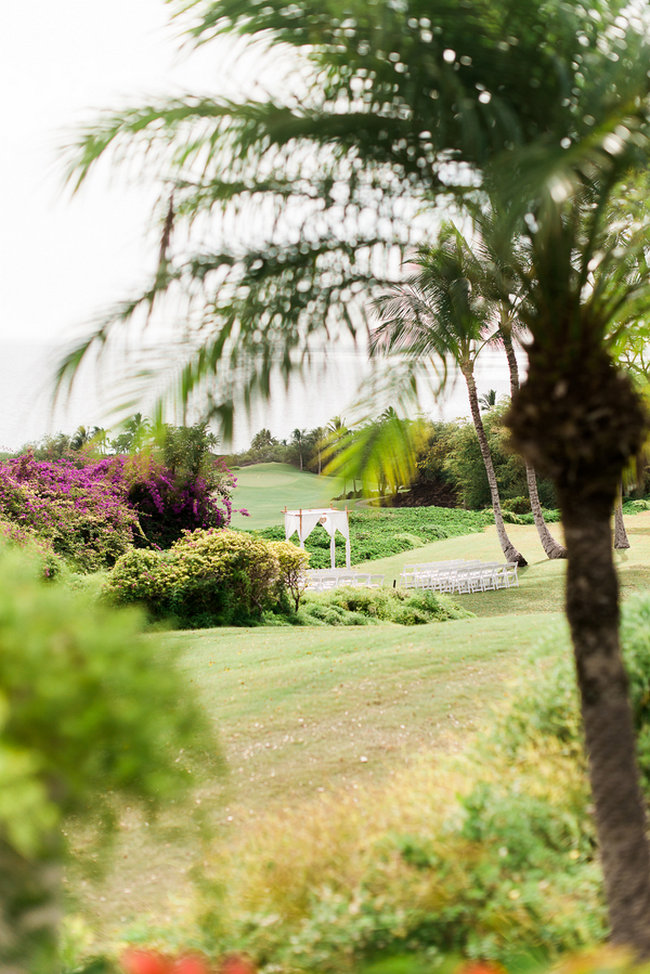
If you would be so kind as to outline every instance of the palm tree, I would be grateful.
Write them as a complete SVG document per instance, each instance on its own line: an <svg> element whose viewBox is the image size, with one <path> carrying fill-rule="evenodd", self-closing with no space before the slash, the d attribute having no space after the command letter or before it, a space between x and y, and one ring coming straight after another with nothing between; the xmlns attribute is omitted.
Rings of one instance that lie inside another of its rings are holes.
<svg viewBox="0 0 650 974"><path fill-rule="evenodd" d="M326 430L322 427L315 427L308 435L306 439L307 447L309 451L313 451L309 463L310 468L316 467L316 473L320 476L322 472L323 452L326 436Z"/></svg>
<svg viewBox="0 0 650 974"><path fill-rule="evenodd" d="M530 460L524 458L527 486L535 526L541 543L545 553L549 559L567 558L567 549L553 537L546 524L539 496L535 469ZM508 315L502 313L499 328L499 333L505 349L509 368L511 392L511 400L519 390L519 372L518 365L512 342L512 322Z"/></svg>
<svg viewBox="0 0 650 974"><path fill-rule="evenodd" d="M648 419L639 396L607 350L607 340L615 318L620 321L622 310L648 300L647 283L630 279L629 272L634 261L633 244L623 253L607 234L606 203L619 176L618 167L629 162L623 151L614 158L603 152L604 160L587 153L567 197L557 191L556 172L548 180L548 193L541 192L530 231L532 265L521 269L521 279L528 288L521 314L532 335L527 381L516 394L507 420L517 447L535 467L552 478L556 487L568 551L567 612L573 641L596 820L611 921L616 942L633 943L642 953L650 953L650 936L640 904L650 902L650 856L645 836L645 812L637 779L632 722L618 635L618 587L612 556L611 513L622 471L643 440ZM631 877L635 876L637 906L630 910L628 901ZM645 246L645 226L635 246ZM627 825L621 830L621 810Z"/></svg>
<svg viewBox="0 0 650 974"><path fill-rule="evenodd" d="M621 480L618 487L614 508L614 548L618 550L622 550L630 548L630 542L626 530L623 515L623 483Z"/></svg>
<svg viewBox="0 0 650 974"><path fill-rule="evenodd" d="M491 335L490 308L479 294L473 293L466 271L467 264L473 260L466 241L455 227L448 225L442 232L438 249L421 251L414 261L421 269L405 284L393 290L379 302L381 323L374 332L371 349L375 352L400 353L418 362L433 360L444 370L448 357L457 365L466 383L471 413L488 482L498 539L506 560L524 566L527 562L510 541L506 531L492 458L480 411L474 371L477 356Z"/></svg>
<svg viewBox="0 0 650 974"><path fill-rule="evenodd" d="M70 440L70 447L73 451L78 452L82 450L90 441L93 434L86 426L79 425Z"/></svg>
<svg viewBox="0 0 650 974"><path fill-rule="evenodd" d="M630 283L628 255L637 251L646 227L620 247L608 247L601 233L608 200L630 171L646 170L650 156L650 50L642 5L606 0L585 5L556 0L468 0L462 4L422 4L414 0L356 5L277 0L199 0L186 6L193 16L190 33L198 44L216 35L239 36L294 55L300 66L299 92L231 100L188 96L104 116L76 145L71 175L78 187L99 159L115 148L119 160L154 163L165 203L161 210L161 256L146 287L105 316L94 333L62 362L58 377L64 384L93 349L110 347L111 336L135 317L147 318L169 296L174 308L185 294L189 312L180 321L197 321L197 333L174 356L176 398L185 401L204 393L227 428L236 402L270 394L276 371L286 377L314 338L342 326L355 336L365 329L364 307L395 282L399 257L436 236L433 202L491 197L505 245L518 235L527 241L528 259L514 270L525 296L519 315L532 336L527 380L514 397L508 422L523 456L554 480L562 512L568 556L567 604L582 704L589 769L613 940L650 955L650 857L635 760L635 743L618 634L618 592L611 547L611 511L621 470L642 442L647 420L636 392L620 374L608 350L608 330L622 305L642 307L643 282Z"/></svg>
<svg viewBox="0 0 650 974"><path fill-rule="evenodd" d="M498 395L496 390L490 388L487 393L482 394L478 397L478 401L481 411L489 412L491 410L497 405L497 399Z"/></svg>
<svg viewBox="0 0 650 974"><path fill-rule="evenodd" d="M152 429L149 420L143 416L141 412L137 412L126 419L122 424L121 430L111 442L112 447L116 453L135 453L142 449L146 442L151 437Z"/></svg>
<svg viewBox="0 0 650 974"><path fill-rule="evenodd" d="M300 471L303 471L303 450L305 443L305 431L298 428L295 428L292 434L292 442L298 447Z"/></svg>
<svg viewBox="0 0 650 974"><path fill-rule="evenodd" d="M508 365L511 401L516 394L520 385L518 360L515 351L515 341L520 338L524 329L520 321L519 312L526 294L514 271L517 264L528 267L528 250L521 234L515 234L504 239L495 232L494 217L484 200L482 206L471 204L470 209L475 237L472 248L474 258L471 265L474 286L478 288L485 300L493 303L496 326L492 342L503 347ZM566 548L553 537L546 524L538 491L536 472L532 464L524 457L527 489L536 530L545 553L549 559L567 558Z"/></svg>

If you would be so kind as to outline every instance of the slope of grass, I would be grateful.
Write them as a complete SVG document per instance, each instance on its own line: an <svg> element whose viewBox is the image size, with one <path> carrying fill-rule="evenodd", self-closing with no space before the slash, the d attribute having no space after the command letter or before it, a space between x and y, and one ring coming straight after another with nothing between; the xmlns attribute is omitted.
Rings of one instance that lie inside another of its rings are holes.
<svg viewBox="0 0 650 974"><path fill-rule="evenodd" d="M392 774L406 771L421 758L458 750L482 728L507 697L509 681L518 674L521 659L550 623L562 623L564 563L544 560L533 527L509 526L510 536L531 564L520 572L520 588L458 598L478 617L407 629L390 625L335 630L278 628L206 630L151 635L164 654L182 650L182 665L190 674L196 692L217 727L229 769L227 780L213 776L217 770L206 760L206 775L196 792L196 807L203 811L209 837L229 845L255 829L268 813L298 808L321 795L352 794L369 786L380 788ZM77 874L73 880L83 913L100 946L118 942L125 929L142 930L143 918L164 929L187 919L192 888L189 877L192 866L204 857L203 832L188 827L187 811L170 807L162 822L167 831L162 835L128 809L122 811L114 867L98 884ZM499 561L501 556L493 527L481 533L442 540L419 549L371 563L373 571L385 571L389 585L408 562L471 557ZM616 554L624 594L650 586L650 512L627 520L632 549Z"/></svg>
<svg viewBox="0 0 650 974"><path fill-rule="evenodd" d="M206 765L206 778L196 790L196 808L204 814L203 830L189 820L186 809L169 808L156 831L148 820L127 809L122 813L113 866L98 884L75 873L74 886L82 889L83 913L99 944L114 943L126 928L136 932L145 917L151 925L186 923L192 894L191 868L203 855L203 836L229 843L272 810L293 809L316 796L341 790L351 792L382 781L395 769L406 768L424 752L459 750L468 735L481 728L502 696L503 687L522 649L536 641L545 616L527 616L516 644L510 637L513 625L508 617L489 619L478 628L474 619L405 629L390 625L344 629L224 629L151 635L164 654L182 648L182 664L217 728L229 771L225 780Z"/></svg>
<svg viewBox="0 0 650 974"><path fill-rule="evenodd" d="M233 507L246 509L250 516L246 517L240 514L233 514L232 526L245 530L259 529L284 523L283 516L284 508L292 509L322 507L330 506L331 498L340 492L340 484L334 479L299 470L289 464L263 463L234 470L238 482L233 494Z"/></svg>

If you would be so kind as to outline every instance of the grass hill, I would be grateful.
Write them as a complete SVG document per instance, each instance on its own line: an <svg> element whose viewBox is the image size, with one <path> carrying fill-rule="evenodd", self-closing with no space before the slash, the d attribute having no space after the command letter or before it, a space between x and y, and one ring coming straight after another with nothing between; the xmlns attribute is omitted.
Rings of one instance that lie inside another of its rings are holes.
<svg viewBox="0 0 650 974"><path fill-rule="evenodd" d="M327 796L366 794L365 788L381 788L401 769L410 769L424 756L435 766L446 752L461 750L489 722L491 710L503 704L510 680L521 672L526 653L550 625L566 629L562 617L565 563L544 558L533 526L508 525L513 541L530 562L520 573L520 588L458 597L477 617L405 629L388 624L367 627L222 629L151 634L162 654L179 655L206 709L217 725L229 772L227 779L211 776L210 760L195 799L215 840L229 845L261 830L268 817L290 808L295 810ZM200 836L186 832L181 812L170 806L162 821L175 841L155 835L149 823L124 810L113 867L97 884L83 879L80 910L101 946L110 946L130 927L137 932L145 917L154 925L184 921L192 893L189 875L192 865L203 855ZM480 533L448 538L371 563L373 572L385 572L388 585L408 562L459 558L498 559L500 550L493 526ZM650 587L650 512L626 520L631 549L615 553L623 597ZM274 516L280 504L275 488L285 489L293 477L297 491L314 476L274 465L264 465L277 484L269 486L268 517ZM263 475L257 488L263 500Z"/></svg>
<svg viewBox="0 0 650 974"><path fill-rule="evenodd" d="M233 527L246 530L259 529L282 524L284 508L292 509L322 507L330 506L332 497L342 492L342 486L336 479L302 471L288 464L272 463L262 463L233 470L237 480L237 485L233 494L233 507L247 509L250 517L234 514L232 520Z"/></svg>

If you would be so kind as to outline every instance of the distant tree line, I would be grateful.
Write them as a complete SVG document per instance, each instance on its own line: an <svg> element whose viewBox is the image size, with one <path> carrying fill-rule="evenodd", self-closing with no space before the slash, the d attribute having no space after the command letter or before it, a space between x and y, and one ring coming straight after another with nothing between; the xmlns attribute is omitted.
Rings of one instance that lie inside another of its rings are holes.
<svg viewBox="0 0 650 974"><path fill-rule="evenodd" d="M447 422L419 421L422 428L415 460L415 476L409 484L403 484L397 492L386 488L385 502L393 506L413 506L428 505L481 509L491 506L491 495L475 429L471 420L462 418ZM313 473L324 472L340 451L348 447L355 434L355 428L349 428L341 417L335 417L327 426L310 429L295 429L289 438L277 439L267 427L257 431L246 450L222 457L229 468L264 462L286 463ZM525 463L508 447L508 433L504 423L504 415L509 404L505 397L499 401L492 389L481 397L483 418L504 508L518 514L530 512ZM627 492L646 496L650 491L650 466L642 465L628 485ZM539 494L543 508L557 507L554 490L549 479L539 479ZM344 493L350 497L359 492L359 485L350 477Z"/></svg>
<svg viewBox="0 0 650 974"><path fill-rule="evenodd" d="M342 416L333 417L327 425L308 429L294 429L290 437L278 438L266 427L256 432L246 450L228 454L219 451L217 438L205 423L182 428L164 424L155 435L150 422L139 413L128 419L112 437L103 428L79 426L73 434L58 433L24 446L18 453L30 452L35 459L52 460L63 458L81 463L88 455L105 456L137 453L155 441L157 456L165 465L183 477L202 476L217 458L228 468L271 462L284 463L314 474L323 473L352 442L357 434L381 422L381 418L358 427L348 425ZM459 418L448 422L417 420L419 428L413 478L396 490L385 484L377 485L388 506L413 506L430 505L478 510L491 506L490 491L474 425L469 419ZM489 389L480 399L484 423L503 505L514 513L530 512L524 462L509 448L504 416L510 401L505 397L500 399ZM626 494L646 495L650 493L650 465L641 461L626 481ZM552 484L548 479L539 479L539 494L543 508L555 508L557 504ZM343 479L343 496L352 497L361 493L360 482L351 475L347 479L344 468L339 474Z"/></svg>

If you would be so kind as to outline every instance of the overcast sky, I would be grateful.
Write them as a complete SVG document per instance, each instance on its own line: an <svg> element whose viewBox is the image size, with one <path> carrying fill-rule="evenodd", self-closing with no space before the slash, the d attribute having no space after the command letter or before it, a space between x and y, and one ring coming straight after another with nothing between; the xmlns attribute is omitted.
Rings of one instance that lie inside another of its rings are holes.
<svg viewBox="0 0 650 974"><path fill-rule="evenodd" d="M64 163L61 150L83 123L93 119L101 109L140 103L149 96L192 90L222 90L227 80L223 60L210 46L188 57L179 53L179 25L170 25L170 8L161 0L25 0L5 5L0 36L0 84L4 96L0 140L0 174L3 196L0 247L0 447L13 448L54 429L72 430L79 424L107 423L94 389L87 387L77 394L68 413L49 421L43 390L46 367L51 367L56 353L41 354L44 343L62 348L74 335L86 334L96 313L129 294L145 279L155 257L155 236L145 237L154 196L109 175L108 167L93 176L74 199L63 185ZM261 407L251 425L253 430L269 424L279 436L296 427L316 426L346 409L340 394L324 407L327 396L314 396L312 388L303 405L298 391L289 405L276 402L272 413ZM490 365L482 386L500 388L498 373ZM451 409L452 414L466 411L462 391ZM348 393L354 385L354 361L343 385ZM240 445L250 436L248 427L240 423Z"/></svg>
<svg viewBox="0 0 650 974"><path fill-rule="evenodd" d="M169 8L160 0L24 0L6 7L0 37L0 76L4 98L0 168L3 190L3 213L1 243L3 337L37 342L62 339L87 321L95 311L140 281L147 265L143 233L151 200L140 190L127 189L119 181L111 188L105 175L92 179L76 199L63 189L63 163L60 151L78 125L94 117L99 109L137 102L145 95L180 89L185 78L190 83L197 81L196 62L178 58L175 29L168 26Z"/></svg>

